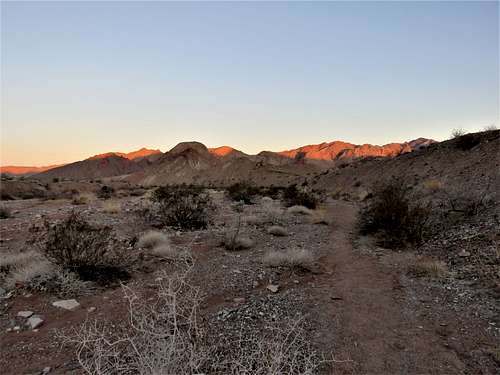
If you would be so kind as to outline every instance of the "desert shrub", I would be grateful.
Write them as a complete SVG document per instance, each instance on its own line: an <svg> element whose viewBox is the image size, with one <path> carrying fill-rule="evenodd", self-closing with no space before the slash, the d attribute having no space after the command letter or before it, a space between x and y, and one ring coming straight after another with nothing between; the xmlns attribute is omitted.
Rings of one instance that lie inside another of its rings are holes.
<svg viewBox="0 0 500 375"><path fill-rule="evenodd" d="M263 263L268 266L273 267L279 267L296 268L308 270L313 264L315 260L314 256L309 250L298 248L291 248L284 251L273 250L264 255L263 259Z"/></svg>
<svg viewBox="0 0 500 375"><path fill-rule="evenodd" d="M467 151L471 149L477 145L481 142L481 134L470 133L469 134L465 134L455 139L455 146L459 149L463 151Z"/></svg>
<svg viewBox="0 0 500 375"><path fill-rule="evenodd" d="M54 183L57 183L61 180L59 178L55 177L52 179L53 184Z"/></svg>
<svg viewBox="0 0 500 375"><path fill-rule="evenodd" d="M58 333L64 344L74 348L77 361L86 373L95 375L132 373L137 374L249 374L261 375L278 374L302 375L315 373L324 361L311 345L300 318L280 324L273 322L265 325L266 329L262 332L255 330L247 334L222 337L216 334L209 338L209 327L199 317L199 310L201 295L199 289L191 285L184 273L169 274L163 271L155 280L154 294L146 296L124 285L123 290L128 309L128 318L120 322L97 320L88 320L75 330Z"/></svg>
<svg viewBox="0 0 500 375"><path fill-rule="evenodd" d="M400 180L392 180L377 186L373 190L373 197L370 202L360 210L358 222L360 234L377 234L384 245L393 248L401 247L408 243L414 244L418 244L422 242L430 216L430 210L417 202L413 201L409 194L409 190Z"/></svg>
<svg viewBox="0 0 500 375"><path fill-rule="evenodd" d="M254 225L256 226L262 224L264 221L265 220L261 217L254 215L244 216L243 221L248 225Z"/></svg>
<svg viewBox="0 0 500 375"><path fill-rule="evenodd" d="M456 128L452 130L451 135L451 139L456 139L465 135L466 133L466 131L462 128Z"/></svg>
<svg viewBox="0 0 500 375"><path fill-rule="evenodd" d="M488 132L498 130L498 126L497 128L496 124L491 124L486 126L485 126L483 130L483 131Z"/></svg>
<svg viewBox="0 0 500 375"><path fill-rule="evenodd" d="M210 196L202 189L197 187L182 185L177 186L161 187L155 190L152 198L155 205L155 210L154 215L159 222L160 226L169 226L185 230L206 229L210 220L210 215L214 208Z"/></svg>
<svg viewBox="0 0 500 375"><path fill-rule="evenodd" d="M292 184L285 189L283 193L283 198L285 203L288 207L293 206L304 206L310 209L315 209L320 200L319 196L315 192L301 188L301 189L297 188L297 184Z"/></svg>
<svg viewBox="0 0 500 375"><path fill-rule="evenodd" d="M169 243L169 239L168 238L164 233L156 231L148 231L139 238L138 245L139 247L144 248L151 249L157 246L165 243Z"/></svg>
<svg viewBox="0 0 500 375"><path fill-rule="evenodd" d="M84 205L88 204L92 201L94 197L93 194L89 193L78 193L73 196L72 201L71 203L74 205Z"/></svg>
<svg viewBox="0 0 500 375"><path fill-rule="evenodd" d="M287 212L294 215L312 215L313 211L310 209L304 206L298 205L294 205L296 206L292 206L287 209Z"/></svg>
<svg viewBox="0 0 500 375"><path fill-rule="evenodd" d="M445 201L448 213L459 213L466 217L472 217L477 215L486 209L487 209L493 199L489 193L489 184L486 188L478 190L476 189L470 189L462 187L458 187L450 188L444 192L445 197Z"/></svg>
<svg viewBox="0 0 500 375"><path fill-rule="evenodd" d="M100 199L105 199L103 200L109 199L114 195L115 191L115 189L114 188L110 186L104 185L98 190L97 195Z"/></svg>
<svg viewBox="0 0 500 375"><path fill-rule="evenodd" d="M435 279L439 279L443 278L447 275L448 271L447 267L445 263L441 261L427 257L423 257L418 259L410 268L410 271L416 275L416 276L433 278Z"/></svg>
<svg viewBox="0 0 500 375"><path fill-rule="evenodd" d="M259 189L250 183L248 182L237 182L227 188L227 193L230 198L234 201L239 202L243 202L246 204L254 204L254 197L259 193Z"/></svg>
<svg viewBox="0 0 500 375"><path fill-rule="evenodd" d="M75 272L83 280L95 281L103 284L107 284L117 279L127 279L129 275L124 266L126 261L116 250L116 244L109 227L98 227L90 224L78 214L73 212L66 219L52 226L46 221L43 237L42 250L45 256L53 263L68 271Z"/></svg>
<svg viewBox="0 0 500 375"><path fill-rule="evenodd" d="M235 236L233 234L229 234L224 238L223 242L223 246L229 251L235 251L248 249L254 246L254 241L248 237L240 236L239 235Z"/></svg>
<svg viewBox="0 0 500 375"><path fill-rule="evenodd" d="M12 216L11 210L4 206L0 206L0 219L4 219L9 218Z"/></svg>
<svg viewBox="0 0 500 375"><path fill-rule="evenodd" d="M119 201L115 200L108 200L104 202L103 206L103 210L105 213L112 214L116 214L120 212L121 210L121 204Z"/></svg>
<svg viewBox="0 0 500 375"><path fill-rule="evenodd" d="M431 192L437 192L443 189L443 184L440 180L434 179L428 179L423 182L423 185L425 189Z"/></svg>
<svg viewBox="0 0 500 375"><path fill-rule="evenodd" d="M269 227L267 231L270 234L276 236L287 236L288 234L287 230L284 227L276 225L272 225L274 226Z"/></svg>

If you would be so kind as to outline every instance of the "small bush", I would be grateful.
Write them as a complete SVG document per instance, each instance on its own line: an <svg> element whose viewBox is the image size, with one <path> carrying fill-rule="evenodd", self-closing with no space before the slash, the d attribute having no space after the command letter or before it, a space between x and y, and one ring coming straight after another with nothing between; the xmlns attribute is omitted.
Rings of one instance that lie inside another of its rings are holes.
<svg viewBox="0 0 500 375"><path fill-rule="evenodd" d="M246 204L254 204L254 197L259 193L259 189L254 186L248 182L238 182L228 187L227 190L228 196L234 201L239 202L243 202Z"/></svg>
<svg viewBox="0 0 500 375"><path fill-rule="evenodd" d="M285 251L280 251L274 250L267 253L263 258L263 263L269 266L274 267L282 267L295 268L310 269L313 264L315 260L312 253L305 249L296 248L292 248Z"/></svg>
<svg viewBox="0 0 500 375"><path fill-rule="evenodd" d="M427 277L437 279L443 278L447 275L448 271L447 267L445 263L441 261L426 257L417 260L414 265L410 268L411 272L420 277Z"/></svg>
<svg viewBox="0 0 500 375"><path fill-rule="evenodd" d="M451 139L456 139L465 135L466 133L466 131L462 128L455 128L457 129L453 129L451 133Z"/></svg>
<svg viewBox="0 0 500 375"><path fill-rule="evenodd" d="M107 284L116 279L128 279L128 274L123 267L124 259L114 250L114 240L111 236L111 229L107 227L97 227L90 224L78 214L73 212L64 220L54 225L45 222L46 230L42 247L44 254L50 261L66 270L77 273L82 280L96 281L103 284Z"/></svg>
<svg viewBox="0 0 500 375"><path fill-rule="evenodd" d="M101 199L105 199L103 200L109 199L113 196L115 192L114 188L110 186L105 185L101 187L101 189L97 192L97 196Z"/></svg>
<svg viewBox="0 0 500 375"><path fill-rule="evenodd" d="M0 206L0 219L4 219L9 218L12 216L11 210L4 206Z"/></svg>
<svg viewBox="0 0 500 375"><path fill-rule="evenodd" d="M210 196L203 191L203 189L191 186L181 185L170 187L161 187L155 190L153 194L153 200L156 205L156 210L155 215L161 226L169 226L185 230L207 229L210 219L210 214L214 208Z"/></svg>
<svg viewBox="0 0 500 375"><path fill-rule="evenodd" d="M121 204L119 201L115 200L108 200L104 202L103 206L103 210L105 213L112 214L116 214L120 212L121 212Z"/></svg>
<svg viewBox="0 0 500 375"><path fill-rule="evenodd" d="M306 207L298 205L290 207L287 210L288 213L296 215L312 215L313 211Z"/></svg>
<svg viewBox="0 0 500 375"><path fill-rule="evenodd" d="M372 200L364 207L360 210L358 223L361 234L376 234L381 236L381 242L386 246L394 248L401 247L408 243L415 244L419 244L423 239L427 224L430 214L429 209L415 202L412 203L408 188L401 181L394 180L375 187Z"/></svg>
<svg viewBox="0 0 500 375"><path fill-rule="evenodd" d="M481 142L481 136L482 135L478 134L468 133L470 134L466 134L459 137L455 140L455 144L457 148L463 151L467 151L471 149L477 145Z"/></svg>
<svg viewBox="0 0 500 375"><path fill-rule="evenodd" d="M248 237L244 237L237 235L229 234L231 235L227 235L223 241L223 246L229 251L235 251L248 249L254 246L254 241Z"/></svg>
<svg viewBox="0 0 500 375"><path fill-rule="evenodd" d="M72 201L71 203L74 205L85 205L90 203L93 199L94 198L93 194L89 193L80 193L73 196Z"/></svg>
<svg viewBox="0 0 500 375"><path fill-rule="evenodd" d="M439 191L443 189L443 184L441 181L434 179L428 179L423 182L423 185L425 189L431 192L435 192Z"/></svg>
<svg viewBox="0 0 500 375"><path fill-rule="evenodd" d="M283 198L285 203L288 207L293 206L304 206L310 209L315 209L320 200L318 195L311 191L304 189L299 189L295 183L286 188L283 193Z"/></svg>
<svg viewBox="0 0 500 375"><path fill-rule="evenodd" d="M169 243L169 239L168 238L164 233L156 231L148 231L139 238L138 245L139 247L144 248L151 249L157 246L164 244Z"/></svg>
<svg viewBox="0 0 500 375"><path fill-rule="evenodd" d="M268 233L275 236L287 236L288 234L287 230L284 227L276 225L274 225L268 228Z"/></svg>

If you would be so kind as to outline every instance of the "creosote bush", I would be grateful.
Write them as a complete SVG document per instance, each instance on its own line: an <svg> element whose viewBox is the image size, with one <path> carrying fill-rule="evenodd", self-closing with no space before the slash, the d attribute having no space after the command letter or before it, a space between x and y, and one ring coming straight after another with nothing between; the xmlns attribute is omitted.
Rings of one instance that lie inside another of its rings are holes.
<svg viewBox="0 0 500 375"><path fill-rule="evenodd" d="M248 182L237 182L227 188L227 193L230 198L234 201L239 202L243 202L246 204L254 204L254 197L259 193L259 189L250 183Z"/></svg>
<svg viewBox="0 0 500 375"><path fill-rule="evenodd" d="M377 186L373 190L373 198L360 210L358 224L360 233L364 235L369 234L376 234L383 245L392 248L404 247L407 243L414 244L422 243L430 216L430 210L417 202L410 196L408 188L399 180L392 180Z"/></svg>
<svg viewBox="0 0 500 375"><path fill-rule="evenodd" d="M214 208L210 196L205 192L203 188L191 185L177 185L175 186L163 186L156 189L153 194L152 199L154 204L153 209L153 217L158 221L160 226L168 226L185 230L189 230L206 229L210 221L210 216Z"/></svg>
<svg viewBox="0 0 500 375"><path fill-rule="evenodd" d="M48 260L66 270L77 273L82 280L96 281L103 284L107 284L116 279L128 279L128 273L124 268L124 258L120 255L115 247L117 245L112 237L111 228L94 226L89 223L77 213L73 212L64 220L53 225L46 222L43 236L42 251Z"/></svg>
<svg viewBox="0 0 500 375"><path fill-rule="evenodd" d="M317 205L320 201L320 197L317 193L305 188L305 187L298 188L296 184L292 184L285 189L283 193L283 199L287 207L296 206L303 206L309 209L315 209Z"/></svg>

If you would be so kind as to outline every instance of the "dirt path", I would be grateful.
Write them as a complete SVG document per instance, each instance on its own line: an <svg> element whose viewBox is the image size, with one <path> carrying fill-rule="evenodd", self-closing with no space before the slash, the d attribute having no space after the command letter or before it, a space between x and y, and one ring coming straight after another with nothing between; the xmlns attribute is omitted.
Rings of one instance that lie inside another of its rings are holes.
<svg viewBox="0 0 500 375"><path fill-rule="evenodd" d="M334 374L458 374L463 372L465 366L457 357L454 351L444 346L443 340L435 331L436 322L427 322L420 317L418 312L408 308L407 294L399 280L401 271L382 264L373 256L360 254L352 245L352 241L356 212L356 208L349 203L335 202L329 207L333 221L331 253L322 258L323 265L333 272L324 274L316 290L320 290L320 297L329 308L318 309L319 319L322 323L320 342L331 348L338 362L335 366Z"/></svg>

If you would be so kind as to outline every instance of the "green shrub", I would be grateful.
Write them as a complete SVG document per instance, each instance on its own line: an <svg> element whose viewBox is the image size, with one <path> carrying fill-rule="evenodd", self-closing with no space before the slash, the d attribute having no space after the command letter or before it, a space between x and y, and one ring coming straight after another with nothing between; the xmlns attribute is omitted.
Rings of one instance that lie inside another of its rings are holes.
<svg viewBox="0 0 500 375"><path fill-rule="evenodd" d="M358 222L360 234L377 234L384 245L393 248L401 247L408 243L415 244L419 244L423 240L430 214L430 209L412 201L409 193L409 189L400 181L396 180L391 181L380 185L374 188L373 197L366 206L360 210Z"/></svg>
<svg viewBox="0 0 500 375"><path fill-rule="evenodd" d="M315 209L320 200L319 196L314 192L309 190L303 189L299 189L296 184L293 184L284 189L283 196L285 203L288 207L295 206L302 206L306 207L310 209Z"/></svg>
<svg viewBox="0 0 500 375"><path fill-rule="evenodd" d="M246 204L253 204L253 200L255 196L259 194L259 189L250 183L248 182L239 182L232 185L227 188L227 192L230 198L234 201L238 202L242 201Z"/></svg>
<svg viewBox="0 0 500 375"><path fill-rule="evenodd" d="M204 229L208 226L210 219L210 213L214 207L208 194L204 192L203 188L191 185L178 185L176 186L163 186L156 189L153 194L152 199L155 205L152 216L159 221L160 226L170 226L180 229L189 230Z"/></svg>

